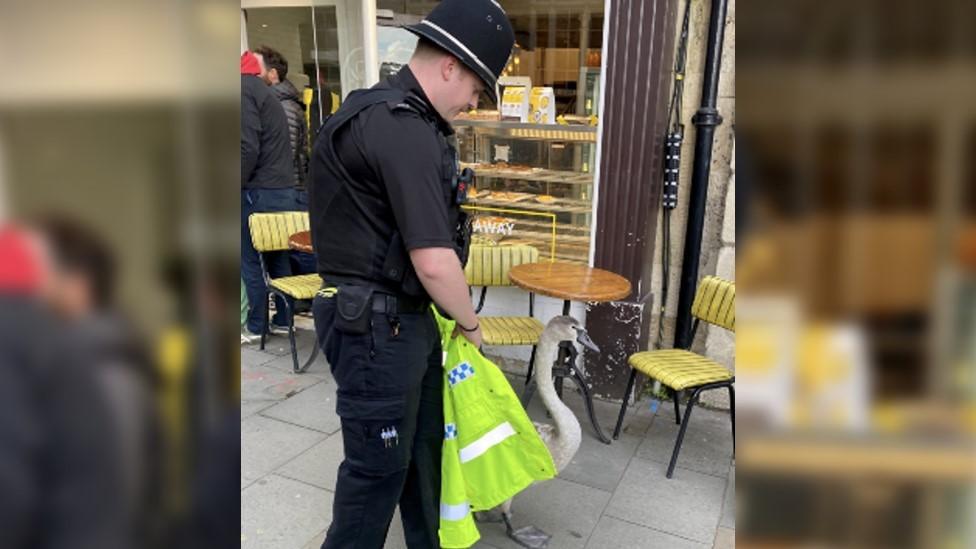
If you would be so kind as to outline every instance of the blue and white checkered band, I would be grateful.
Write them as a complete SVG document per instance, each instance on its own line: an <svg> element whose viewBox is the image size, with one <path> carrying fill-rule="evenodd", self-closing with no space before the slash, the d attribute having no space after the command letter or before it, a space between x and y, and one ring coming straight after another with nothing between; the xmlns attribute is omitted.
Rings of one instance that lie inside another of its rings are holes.
<svg viewBox="0 0 976 549"><path fill-rule="evenodd" d="M467 362L463 362L448 372L448 381L452 387L458 383L465 380L474 375L474 370Z"/></svg>
<svg viewBox="0 0 976 549"><path fill-rule="evenodd" d="M451 423L447 423L445 426L445 439L448 440L457 438L457 428L455 424Z"/></svg>

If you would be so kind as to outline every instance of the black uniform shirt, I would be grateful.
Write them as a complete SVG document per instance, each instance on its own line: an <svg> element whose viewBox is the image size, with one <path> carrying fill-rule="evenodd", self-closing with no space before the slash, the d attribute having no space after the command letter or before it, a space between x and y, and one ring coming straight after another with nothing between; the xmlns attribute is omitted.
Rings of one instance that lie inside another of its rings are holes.
<svg viewBox="0 0 976 549"><path fill-rule="evenodd" d="M414 96L408 106L393 108L383 103L368 107L335 131L333 141L337 155L349 176L349 181L338 183L322 168L327 162L328 148L317 142L312 161L312 197L313 235L320 271L327 279L331 275L376 279L389 244L398 231L406 250L433 247L453 248L457 210L452 204L451 178L456 174L456 154L448 142L454 131L436 112L408 66L376 87L399 88ZM317 211L319 200L328 204L327 210Z"/></svg>
<svg viewBox="0 0 976 549"><path fill-rule="evenodd" d="M361 191L370 194L386 193L389 209L383 208L368 213L377 215L377 224L388 224L390 219L394 219L408 250L429 247L453 247L453 235L443 181L444 173L442 145L431 124L416 113L405 109L393 112L381 105L365 111L338 133L336 140L339 157ZM437 114L409 67L405 67L384 84L403 89L421 98L443 135L453 135L453 128Z"/></svg>

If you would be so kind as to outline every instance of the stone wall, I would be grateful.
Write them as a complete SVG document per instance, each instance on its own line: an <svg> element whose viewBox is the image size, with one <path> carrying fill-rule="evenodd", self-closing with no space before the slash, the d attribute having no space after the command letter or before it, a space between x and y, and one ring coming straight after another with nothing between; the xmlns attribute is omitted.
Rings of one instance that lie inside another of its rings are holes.
<svg viewBox="0 0 976 549"><path fill-rule="evenodd" d="M716 128L709 184L699 277L714 274L731 280L735 279L735 190L733 169L735 110L735 0L729 0L722 55L717 107L724 121ZM681 270L695 142L695 127L690 121L700 105L702 80L707 41L708 22L711 3L707 0L692 0L685 82L681 118L685 126L685 140L682 150L678 206L670 215L671 240L669 288L665 313L663 347L672 347ZM695 339L692 350L703 353L734 370L734 335L724 330L701 325ZM661 264L662 230L659 224L653 257L654 311L660 308L662 271ZM711 391L703 395L703 401L711 406L728 407L727 391ZM653 318L648 348L655 347L658 320ZM678 12L676 31L680 32L682 12Z"/></svg>

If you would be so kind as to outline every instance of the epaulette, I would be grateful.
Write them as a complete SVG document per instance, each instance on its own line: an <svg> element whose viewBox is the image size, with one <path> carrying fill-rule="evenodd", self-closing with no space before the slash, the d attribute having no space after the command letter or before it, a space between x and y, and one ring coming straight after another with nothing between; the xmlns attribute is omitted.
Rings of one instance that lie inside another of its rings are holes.
<svg viewBox="0 0 976 549"><path fill-rule="evenodd" d="M415 113L424 118L428 118L430 114L429 109L422 99L413 94L408 94L401 100L397 100L390 103L391 110L395 112L398 111L407 111Z"/></svg>

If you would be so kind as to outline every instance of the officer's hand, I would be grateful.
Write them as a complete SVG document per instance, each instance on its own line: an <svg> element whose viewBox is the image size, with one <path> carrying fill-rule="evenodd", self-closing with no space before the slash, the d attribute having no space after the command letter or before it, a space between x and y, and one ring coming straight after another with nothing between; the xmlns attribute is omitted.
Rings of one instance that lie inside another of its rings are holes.
<svg viewBox="0 0 976 549"><path fill-rule="evenodd" d="M459 333L467 339L477 348L481 347L483 339L480 322L477 329L471 332L461 330L460 327L456 325L452 337L456 337Z"/></svg>

